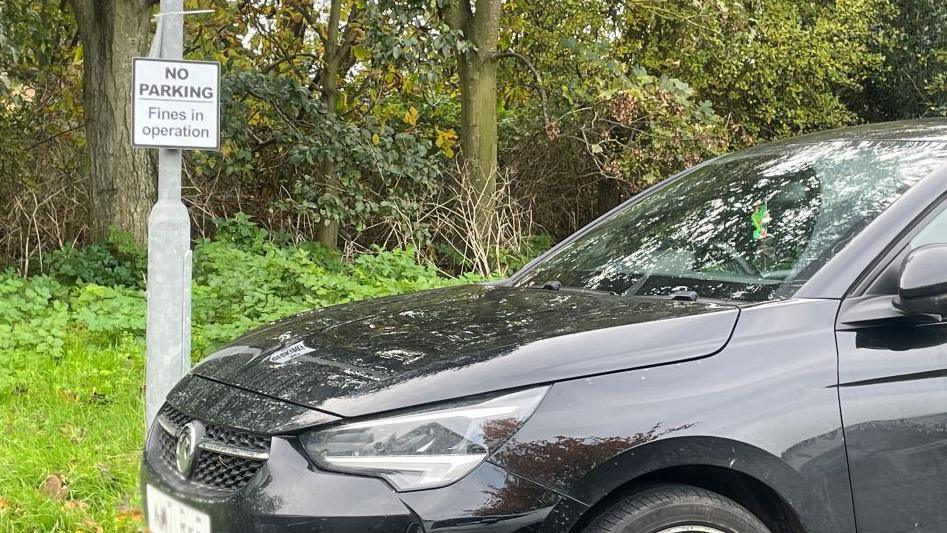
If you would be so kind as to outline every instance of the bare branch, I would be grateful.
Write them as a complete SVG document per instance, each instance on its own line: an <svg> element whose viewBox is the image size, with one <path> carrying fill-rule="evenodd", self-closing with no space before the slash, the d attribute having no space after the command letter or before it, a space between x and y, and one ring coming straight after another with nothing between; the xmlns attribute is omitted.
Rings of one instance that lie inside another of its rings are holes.
<svg viewBox="0 0 947 533"><path fill-rule="evenodd" d="M51 135L26 147L23 151L30 151L40 146L50 142L57 138L76 130L84 128L84 123L78 123L70 127L69 128Z"/></svg>
<svg viewBox="0 0 947 533"><path fill-rule="evenodd" d="M505 58L514 58L526 66L530 71L535 79L538 93L539 93L544 121L544 125L548 132L555 126L550 117L548 107L548 101L541 75L538 69L534 66L530 60L521 54L513 51L505 51L494 56L494 60L498 61Z"/></svg>

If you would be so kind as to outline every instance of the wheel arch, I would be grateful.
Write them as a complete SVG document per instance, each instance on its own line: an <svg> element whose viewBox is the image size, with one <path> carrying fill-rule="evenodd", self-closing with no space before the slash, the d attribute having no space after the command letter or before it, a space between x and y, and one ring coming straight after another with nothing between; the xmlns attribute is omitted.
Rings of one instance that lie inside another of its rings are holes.
<svg viewBox="0 0 947 533"><path fill-rule="evenodd" d="M572 532L580 532L597 517L618 501L650 487L666 485L684 485L701 488L729 498L746 509L760 520L774 533L806 533L797 512L773 489L757 479L738 471L717 466L701 465L686 465L658 470L639 477L621 486L591 507L572 528Z"/></svg>
<svg viewBox="0 0 947 533"><path fill-rule="evenodd" d="M807 531L839 531L828 508L817 492L806 486L802 476L782 459L755 446L726 438L690 436L664 439L630 449L594 469L583 479L578 488L589 508L578 517L568 531L578 532L601 512L616 501L644 488L660 484L681 484L699 487L728 497L751 511L776 533L803 533Z"/></svg>

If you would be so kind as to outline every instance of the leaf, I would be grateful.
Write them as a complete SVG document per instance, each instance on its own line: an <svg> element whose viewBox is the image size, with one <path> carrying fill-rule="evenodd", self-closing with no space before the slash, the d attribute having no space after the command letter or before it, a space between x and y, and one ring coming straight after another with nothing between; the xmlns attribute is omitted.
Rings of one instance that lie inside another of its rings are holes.
<svg viewBox="0 0 947 533"><path fill-rule="evenodd" d="M116 519L121 522L123 521L139 522L143 520L143 513L141 509L134 507L124 507L117 510L116 515Z"/></svg>
<svg viewBox="0 0 947 533"><path fill-rule="evenodd" d="M82 510L88 510L89 506L87 502L80 500L66 500L63 505L66 509L73 510L79 509Z"/></svg>
<svg viewBox="0 0 947 533"><path fill-rule="evenodd" d="M104 533L104 528L97 522L90 518L88 518L82 522L82 526L96 533Z"/></svg>
<svg viewBox="0 0 947 533"><path fill-rule="evenodd" d="M453 158L455 154L454 149L457 143L458 137L456 133L453 129L448 129L444 130L436 129L436 133L435 146L440 149L447 158Z"/></svg>
<svg viewBox="0 0 947 533"><path fill-rule="evenodd" d="M408 124L413 127L417 125L417 121L419 117L419 112L416 107L412 106L405 114L403 118L404 122Z"/></svg>
<svg viewBox="0 0 947 533"><path fill-rule="evenodd" d="M63 476L59 474L50 474L44 481L40 489L42 493L51 499L58 500L64 500L68 497L69 489Z"/></svg>
<svg viewBox="0 0 947 533"><path fill-rule="evenodd" d="M378 145L380 142L380 137L378 133L373 133L371 140L372 140L373 145Z"/></svg>
<svg viewBox="0 0 947 533"><path fill-rule="evenodd" d="M85 427L77 426L71 423L67 423L59 428L59 431L73 443L80 443L84 439L85 433Z"/></svg>
<svg viewBox="0 0 947 533"><path fill-rule="evenodd" d="M364 45L355 45L352 49L354 55L357 59L361 61L365 61L371 58L372 54L371 49Z"/></svg>

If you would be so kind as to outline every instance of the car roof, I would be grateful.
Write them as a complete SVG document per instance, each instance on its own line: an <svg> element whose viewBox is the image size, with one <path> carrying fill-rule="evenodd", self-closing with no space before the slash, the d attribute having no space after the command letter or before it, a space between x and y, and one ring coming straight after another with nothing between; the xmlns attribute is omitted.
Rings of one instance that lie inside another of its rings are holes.
<svg viewBox="0 0 947 533"><path fill-rule="evenodd" d="M890 141L913 142L942 142L947 143L947 118L931 118L925 119L909 120L861 125L824 131L798 136L774 143L771 145L843 141Z"/></svg>

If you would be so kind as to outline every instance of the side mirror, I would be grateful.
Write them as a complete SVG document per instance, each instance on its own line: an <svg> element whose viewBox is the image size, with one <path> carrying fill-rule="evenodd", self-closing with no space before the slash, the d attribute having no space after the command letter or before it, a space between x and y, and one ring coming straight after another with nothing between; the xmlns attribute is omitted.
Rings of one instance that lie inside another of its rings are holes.
<svg viewBox="0 0 947 533"><path fill-rule="evenodd" d="M906 257L901 267L898 286L898 295L893 304L900 310L913 315L936 315L943 318L947 315L947 244L934 244L917 248Z"/></svg>

